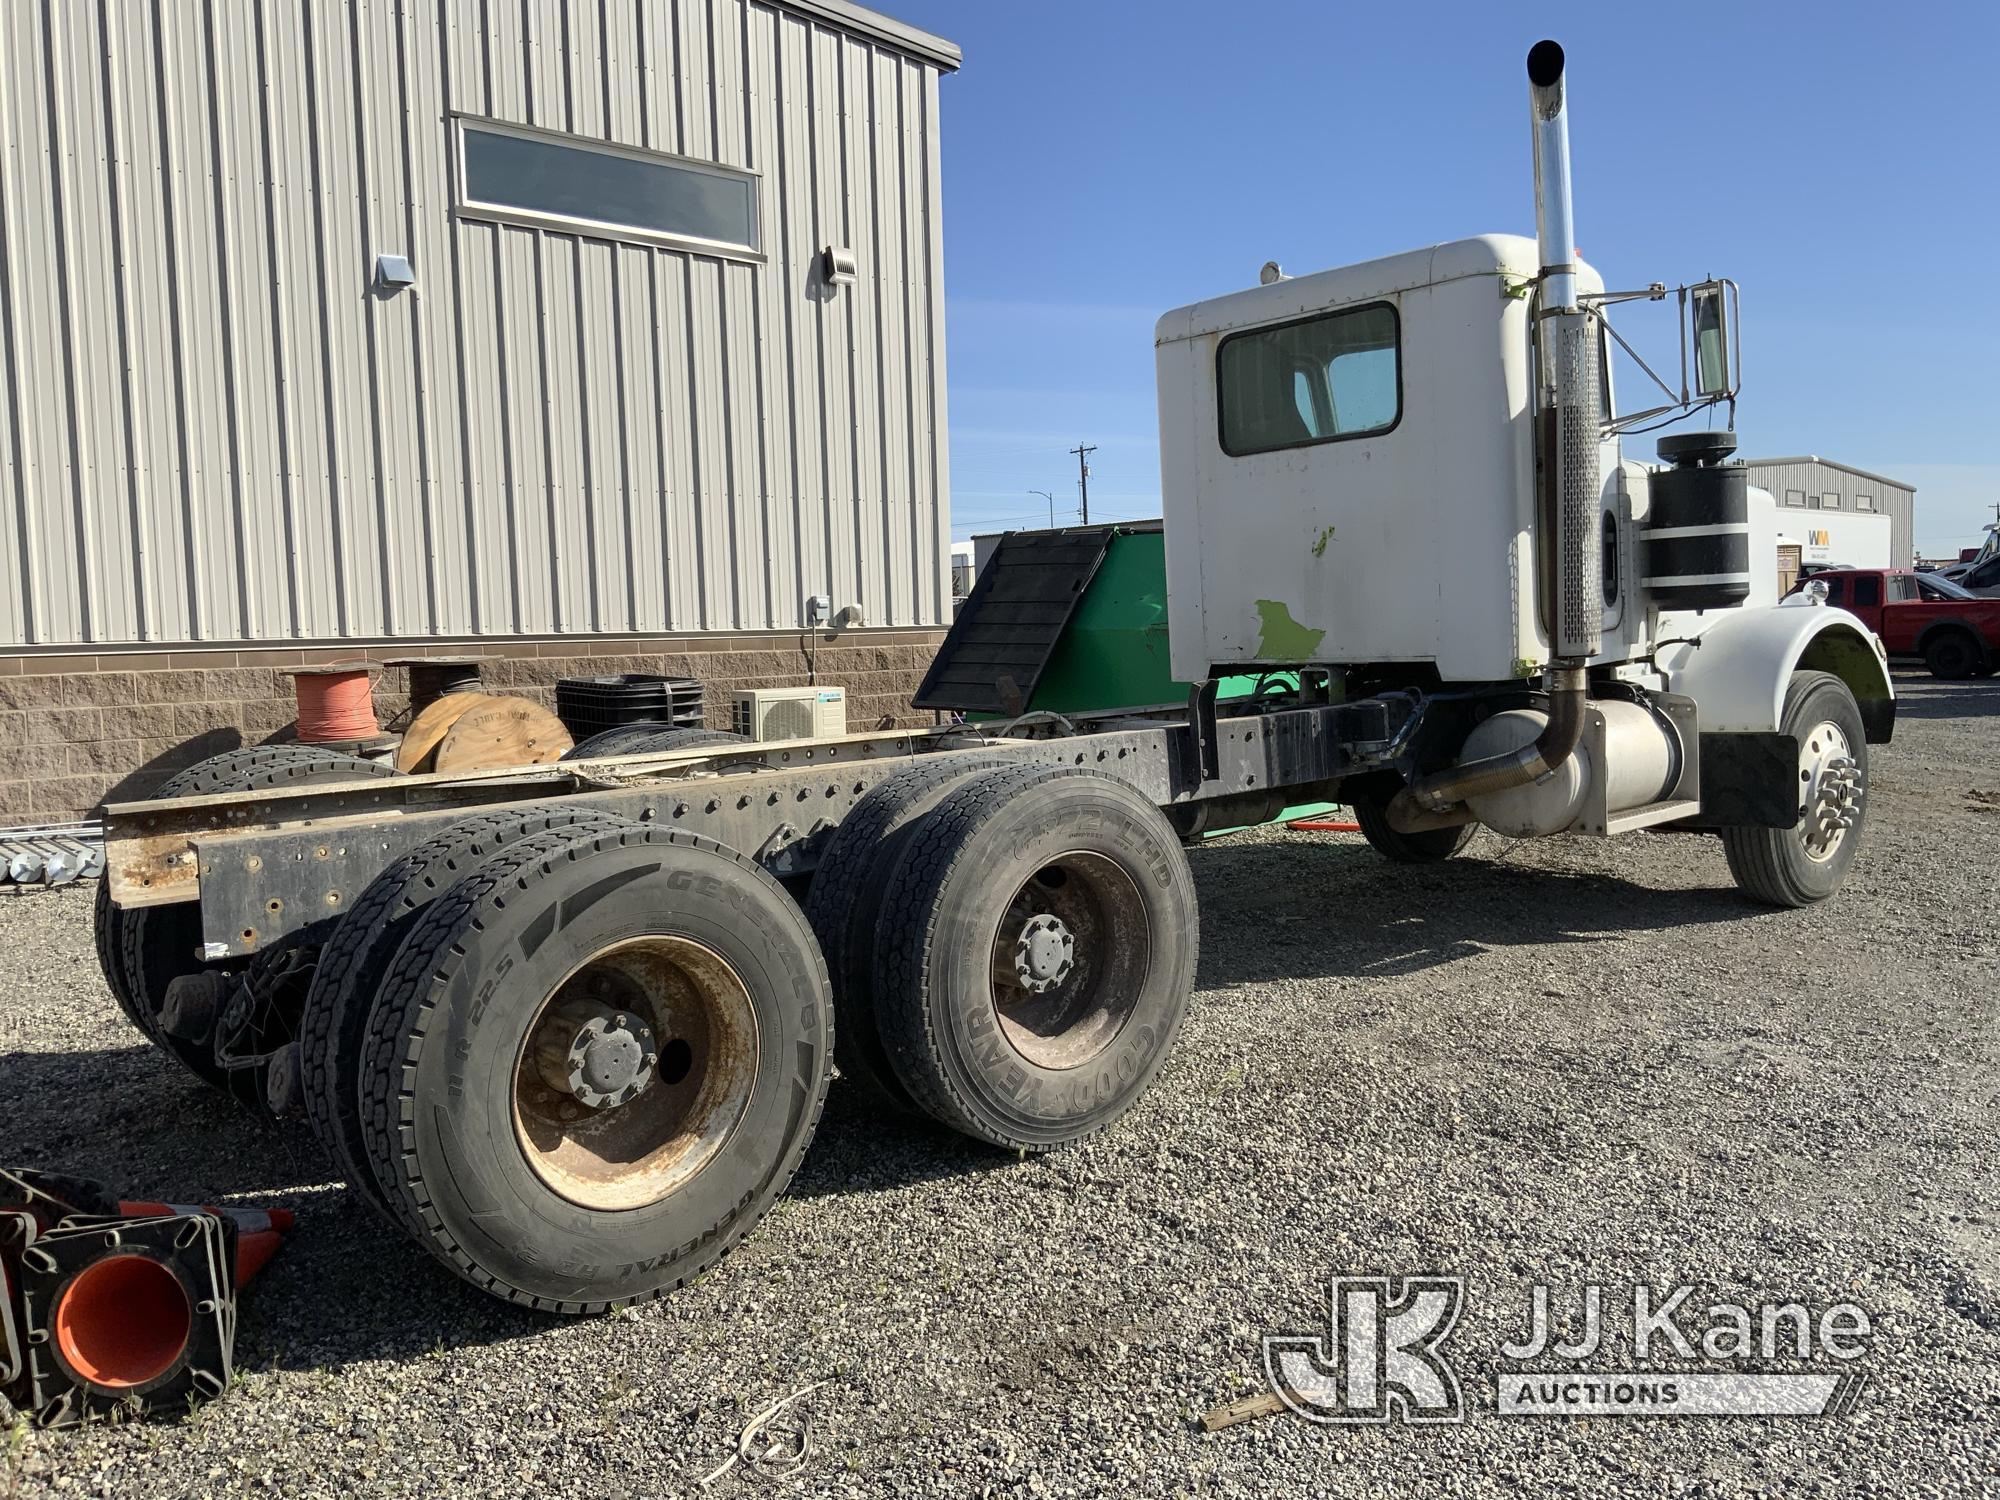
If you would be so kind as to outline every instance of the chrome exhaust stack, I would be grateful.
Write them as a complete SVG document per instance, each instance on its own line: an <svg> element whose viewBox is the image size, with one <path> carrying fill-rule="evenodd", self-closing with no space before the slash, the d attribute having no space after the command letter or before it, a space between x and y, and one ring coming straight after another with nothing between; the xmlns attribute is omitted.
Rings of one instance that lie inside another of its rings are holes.
<svg viewBox="0 0 2000 1500"><path fill-rule="evenodd" d="M1532 112L1539 274L1536 310L1538 432L1553 438L1542 446L1542 466L1553 469L1556 533L1554 658L1547 673L1550 708L1546 727L1533 743L1502 754L1482 757L1414 781L1392 800L1387 811L1392 825L1407 831L1472 820L1463 801L1547 777L1572 756L1584 730L1587 661L1602 650L1602 563L1600 521L1600 383L1596 334L1578 296L1563 48L1544 39L1527 56Z"/></svg>
<svg viewBox="0 0 2000 1500"><path fill-rule="evenodd" d="M1596 333L1578 298L1563 49L1550 39L1533 46L1527 57L1532 106L1540 288L1537 312L1539 384L1545 409L1554 412L1554 448L1542 461L1555 466L1556 546L1555 652L1559 664L1579 665L1602 650L1602 578L1599 453L1601 388Z"/></svg>

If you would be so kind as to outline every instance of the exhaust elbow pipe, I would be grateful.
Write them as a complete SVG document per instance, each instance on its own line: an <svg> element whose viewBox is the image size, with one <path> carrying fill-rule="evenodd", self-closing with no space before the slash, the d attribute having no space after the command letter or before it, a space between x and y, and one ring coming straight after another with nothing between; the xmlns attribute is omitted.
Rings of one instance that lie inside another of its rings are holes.
<svg viewBox="0 0 2000 1500"><path fill-rule="evenodd" d="M1548 723L1535 741L1518 749L1471 761L1416 779L1392 798L1386 811L1392 826L1405 833L1463 823L1473 819L1464 805L1470 799L1536 781L1564 765L1580 743L1585 721L1588 682L1582 665L1551 668Z"/></svg>

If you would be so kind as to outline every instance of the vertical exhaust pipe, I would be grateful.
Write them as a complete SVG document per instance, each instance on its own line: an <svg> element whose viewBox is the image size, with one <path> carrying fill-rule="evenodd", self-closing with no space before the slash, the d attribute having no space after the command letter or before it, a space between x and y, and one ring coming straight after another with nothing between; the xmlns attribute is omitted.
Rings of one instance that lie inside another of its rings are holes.
<svg viewBox="0 0 2000 1500"><path fill-rule="evenodd" d="M1596 333L1578 301L1564 54L1558 43L1545 39L1531 48L1526 61L1531 89L1540 288L1537 327L1542 407L1554 414L1554 451L1543 455L1543 464L1553 466L1556 498L1556 549L1555 652L1559 667L1575 667L1601 650L1602 578L1599 453L1600 391Z"/></svg>
<svg viewBox="0 0 2000 1500"><path fill-rule="evenodd" d="M1537 405L1538 432L1554 434L1541 459L1556 496L1555 657L1548 670L1549 712L1546 726L1533 743L1418 778L1396 795L1386 809L1392 826L1406 832L1471 820L1465 800L1542 779L1568 760L1582 737L1587 696L1586 662L1602 649L1602 574L1599 465L1600 389L1596 335L1578 299L1563 48L1550 39L1533 46L1527 59L1532 111L1539 273L1536 335L1539 358Z"/></svg>

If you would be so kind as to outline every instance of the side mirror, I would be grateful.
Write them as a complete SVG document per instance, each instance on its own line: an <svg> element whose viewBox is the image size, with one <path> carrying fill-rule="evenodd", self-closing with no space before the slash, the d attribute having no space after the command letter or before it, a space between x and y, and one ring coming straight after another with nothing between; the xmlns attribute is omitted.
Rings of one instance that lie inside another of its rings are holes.
<svg viewBox="0 0 2000 1500"><path fill-rule="evenodd" d="M1696 396L1700 398L1727 398L1736 395L1735 371L1733 367L1734 342L1729 298L1730 284L1724 281L1710 281L1688 288Z"/></svg>

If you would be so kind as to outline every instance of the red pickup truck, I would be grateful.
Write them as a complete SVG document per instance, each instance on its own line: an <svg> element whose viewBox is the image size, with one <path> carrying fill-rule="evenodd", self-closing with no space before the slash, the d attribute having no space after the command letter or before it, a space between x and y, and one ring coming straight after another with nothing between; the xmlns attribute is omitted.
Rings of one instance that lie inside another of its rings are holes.
<svg viewBox="0 0 2000 1500"><path fill-rule="evenodd" d="M2000 664L2000 597L1977 597L1948 579L1906 569L1829 569L1800 582L1798 589L1821 583L1828 588L1828 603L1853 613L1878 634L1891 658L1921 658L1936 678L1956 680L1991 674Z"/></svg>

